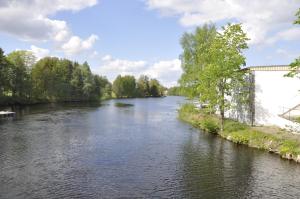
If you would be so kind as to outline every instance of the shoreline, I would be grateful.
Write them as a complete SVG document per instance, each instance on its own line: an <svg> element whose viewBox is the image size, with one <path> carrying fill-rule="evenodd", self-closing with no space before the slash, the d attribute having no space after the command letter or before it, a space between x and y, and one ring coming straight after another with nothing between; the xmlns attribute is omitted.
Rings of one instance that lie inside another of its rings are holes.
<svg viewBox="0 0 300 199"><path fill-rule="evenodd" d="M231 120L227 119L225 122L225 127L223 133L219 129L219 118L215 115L209 115L205 113L201 110L196 109L194 105L190 104L184 104L178 111L178 117L183 121L190 124L196 128L200 129L205 132L214 134L219 136L229 141L239 144L245 145L249 147L267 151L270 153L278 154L277 155L284 159L292 160L300 164L300 136L292 134L282 129L275 127L252 127L248 125Z"/></svg>

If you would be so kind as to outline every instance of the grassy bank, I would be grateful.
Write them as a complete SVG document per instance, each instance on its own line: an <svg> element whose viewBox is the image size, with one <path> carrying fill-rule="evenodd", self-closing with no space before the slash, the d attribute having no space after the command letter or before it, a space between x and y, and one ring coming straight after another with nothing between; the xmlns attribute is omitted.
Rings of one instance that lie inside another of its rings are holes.
<svg viewBox="0 0 300 199"><path fill-rule="evenodd" d="M215 115L210 115L206 113L202 110L195 109L194 105L190 104L185 104L180 108L179 113L179 118L184 121L189 123L195 127L201 129L206 132L211 133L217 134L222 137L235 143L240 144L248 145L248 146L268 151L279 155L283 158L293 160L300 163L300 139L298 135L294 135L276 127L253 127L231 120L226 120L225 122L224 131L221 133L219 125L220 123L218 117Z"/></svg>

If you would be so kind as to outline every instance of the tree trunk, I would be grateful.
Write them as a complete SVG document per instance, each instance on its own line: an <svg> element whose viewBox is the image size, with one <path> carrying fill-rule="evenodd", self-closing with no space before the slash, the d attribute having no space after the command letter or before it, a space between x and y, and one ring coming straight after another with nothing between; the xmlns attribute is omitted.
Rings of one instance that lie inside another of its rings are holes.
<svg viewBox="0 0 300 199"><path fill-rule="evenodd" d="M222 133L224 129L225 112L224 114L224 106L222 107L220 107L221 122L221 128L220 129Z"/></svg>
<svg viewBox="0 0 300 199"><path fill-rule="evenodd" d="M224 131L224 127L225 113L225 96L223 87L221 85L221 98L220 109L221 123L221 127L220 129L222 133Z"/></svg>

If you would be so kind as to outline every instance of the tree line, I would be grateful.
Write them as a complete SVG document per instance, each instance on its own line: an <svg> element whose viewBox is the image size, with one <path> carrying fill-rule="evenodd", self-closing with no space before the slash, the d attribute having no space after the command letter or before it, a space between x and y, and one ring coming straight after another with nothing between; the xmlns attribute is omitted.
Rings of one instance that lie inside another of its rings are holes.
<svg viewBox="0 0 300 199"><path fill-rule="evenodd" d="M150 79L148 76L142 75L136 80L134 76L128 75L123 76L119 75L114 81L112 87L113 95L118 98L123 98L144 97L159 97L163 96L166 89L165 87L161 85L157 79Z"/></svg>
<svg viewBox="0 0 300 199"><path fill-rule="evenodd" d="M137 80L132 76L118 76L112 85L105 76L101 76L92 73L89 65L86 61L82 64L71 60L54 57L47 57L37 60L31 51L18 50L5 55L3 50L0 47L0 105L19 104L29 104L51 102L63 102L86 101L97 101L101 99L108 99L114 97L120 98L137 97L158 97L163 95L165 88L155 79L149 79L149 77L143 75Z"/></svg>
<svg viewBox="0 0 300 199"><path fill-rule="evenodd" d="M0 104L27 104L45 102L78 101L88 101L97 100L101 98L110 98L112 85L106 78L92 73L87 62L81 64L65 59L60 59L56 57L46 57L37 61L34 55L28 51L14 51L5 56L2 49L0 49Z"/></svg>
<svg viewBox="0 0 300 199"><path fill-rule="evenodd" d="M184 92L182 88L179 86L172 86L174 87L170 87L167 91L167 95L172 96L184 96Z"/></svg>

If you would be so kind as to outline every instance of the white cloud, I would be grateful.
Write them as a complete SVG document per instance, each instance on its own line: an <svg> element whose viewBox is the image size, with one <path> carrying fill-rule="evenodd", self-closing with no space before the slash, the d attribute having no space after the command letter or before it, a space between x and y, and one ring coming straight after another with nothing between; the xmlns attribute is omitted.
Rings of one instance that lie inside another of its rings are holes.
<svg viewBox="0 0 300 199"><path fill-rule="evenodd" d="M30 50L28 51L30 51L36 56L38 60L44 57L49 56L50 52L48 49L40 48L34 45L31 45Z"/></svg>
<svg viewBox="0 0 300 199"><path fill-rule="evenodd" d="M111 82L115 79L117 75L121 74L122 75L134 75L137 79L141 74L147 75L152 78L158 79L163 85L168 86L172 86L176 84L178 79L179 79L182 72L181 67L181 62L177 59L164 61L160 61L152 64L146 61L141 60L131 61L133 60L117 59L113 58L110 54L102 57L102 64L95 72L101 75L106 75Z"/></svg>
<svg viewBox="0 0 300 199"><path fill-rule="evenodd" d="M22 40L29 41L48 41L55 42L55 45L69 55L78 53L86 50L91 49L98 37L95 35L91 35L88 39L84 40L78 37L73 35L66 21L53 19L52 18L58 11L71 11L75 12L85 8L93 6L97 4L97 0L47 0L24 0L20 1L4 0L0 0L0 31L8 34L13 35ZM74 48L78 47L78 49Z"/></svg>
<svg viewBox="0 0 300 199"><path fill-rule="evenodd" d="M112 57L109 55L104 55L106 56L102 57L102 61L108 61L112 60Z"/></svg>
<svg viewBox="0 0 300 199"><path fill-rule="evenodd" d="M80 37L76 36L72 36L67 42L63 44L61 48L65 53L66 54L71 56L74 55L81 53L83 51L91 49L96 41L97 39L98 41L98 36L93 34L90 37L85 40L82 40Z"/></svg>
<svg viewBox="0 0 300 199"><path fill-rule="evenodd" d="M181 61L178 59L173 59L175 60L164 61L160 61L151 65L150 66L144 73L144 74L148 75L153 78L156 78L161 81L162 84L168 86L172 86L176 84L182 73L181 65Z"/></svg>
<svg viewBox="0 0 300 199"><path fill-rule="evenodd" d="M270 1L254 0L249 1L235 0L168 0L164 1L158 0L147 0L148 7L152 9L158 9L163 15L172 16L180 16L179 22L184 26L192 26L201 25L205 23L230 21L243 23L243 27L251 39L250 44L263 44L268 36L274 31L278 31L287 25L291 25L295 17L294 15L300 4L300 0L274 0Z"/></svg>
<svg viewBox="0 0 300 199"><path fill-rule="evenodd" d="M267 43L272 44L281 40L287 41L300 40L300 28L296 27L292 27L292 28L287 29L279 32L275 35L267 40Z"/></svg>
<svg viewBox="0 0 300 199"><path fill-rule="evenodd" d="M70 34L66 21L50 19L49 16L54 14L59 11L66 10L77 11L87 7L94 6L97 2L97 0L54 0L50 1L40 0L26 0L18 1L4 0L0 5L0 31L17 36L19 38L25 40L39 40L37 41L46 40L54 40L61 41L66 38L66 36Z"/></svg>

